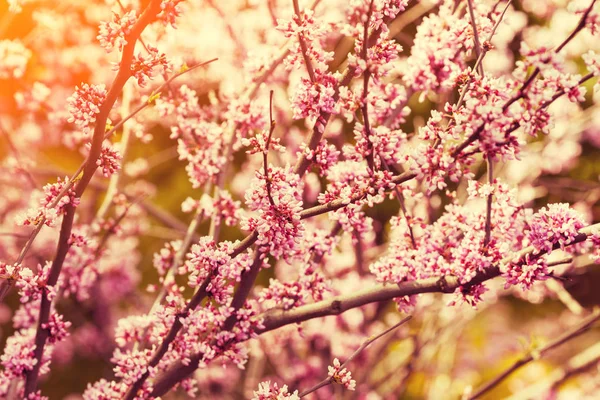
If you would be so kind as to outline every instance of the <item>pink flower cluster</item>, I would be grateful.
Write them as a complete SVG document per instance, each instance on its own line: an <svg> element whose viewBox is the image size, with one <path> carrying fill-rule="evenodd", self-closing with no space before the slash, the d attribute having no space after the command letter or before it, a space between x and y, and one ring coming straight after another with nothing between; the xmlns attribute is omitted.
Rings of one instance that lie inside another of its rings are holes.
<svg viewBox="0 0 600 400"><path fill-rule="evenodd" d="M559 203L557 204L551 204L541 209L534 215L529 223L529 229L527 236L531 244L537 252L551 252L554 247L557 246L563 249L575 239L579 232L586 224L582 215L573 209L566 203Z"/></svg>
<svg viewBox="0 0 600 400"><path fill-rule="evenodd" d="M339 359L335 358L332 366L328 366L328 375L334 382L342 385L349 390L354 391L356 386L356 381L352 379L351 373L346 367L342 368Z"/></svg>
<svg viewBox="0 0 600 400"><path fill-rule="evenodd" d="M67 121L74 124L85 133L89 133L91 125L95 124L96 118L100 111L100 108L107 96L107 92L104 84L96 85L89 85L85 83L80 87L76 87L75 93L67 99L68 109L70 115Z"/></svg>
<svg viewBox="0 0 600 400"><path fill-rule="evenodd" d="M302 209L302 186L299 178L290 167L282 168L269 166L267 176L257 171L250 187L246 192L245 197L246 203L250 210L258 213L258 215L245 218L242 223L243 229L258 231L258 244L268 253L277 258L282 257L288 261L300 252L300 242L304 233L304 228L300 215Z"/></svg>
<svg viewBox="0 0 600 400"><path fill-rule="evenodd" d="M127 43L126 39L138 18L135 10L132 10L122 15L113 12L112 21L106 21L101 23L99 29L99 34L97 37L102 47L109 53L116 48L120 52Z"/></svg>
<svg viewBox="0 0 600 400"><path fill-rule="evenodd" d="M253 392L252 400L299 400L298 391L293 392L289 394L287 385L283 385L280 389L277 383L272 383L269 381L259 383L258 390Z"/></svg>
<svg viewBox="0 0 600 400"><path fill-rule="evenodd" d="M69 188L66 193L62 194L64 188L69 182L69 178L65 176L64 180L58 179L57 183L44 185L43 193L38 193L32 196L32 202L38 202L39 206L30 207L26 212L19 214L16 221L21 225L35 225L39 223L43 223L48 226L54 226L58 217L63 213L67 205L75 207L79 206L80 199L75 196L75 191L73 187Z"/></svg>
<svg viewBox="0 0 600 400"><path fill-rule="evenodd" d="M149 80L153 79L154 76L158 70L163 75L171 72L172 68L164 53L160 52L156 47L149 45L146 46L147 54L139 54L135 56L132 62L131 69L132 76L136 79L139 86L141 87L145 87Z"/></svg>
<svg viewBox="0 0 600 400"><path fill-rule="evenodd" d="M107 145L102 147L101 153L96 163L96 164L100 169L104 177L109 177L121 169L121 163L122 157L120 153L111 146Z"/></svg>
<svg viewBox="0 0 600 400"><path fill-rule="evenodd" d="M407 61L407 70L403 77L404 82L416 91L444 91L454 88L456 76L466 69L464 54L473 50L474 45L473 36L473 30L468 18L464 18L453 12L454 2L445 0L441 5L439 12L433 15L427 16L418 27L411 53ZM482 2L477 2L477 24L479 37L486 37L492 29L492 22L487 15L486 5Z"/></svg>

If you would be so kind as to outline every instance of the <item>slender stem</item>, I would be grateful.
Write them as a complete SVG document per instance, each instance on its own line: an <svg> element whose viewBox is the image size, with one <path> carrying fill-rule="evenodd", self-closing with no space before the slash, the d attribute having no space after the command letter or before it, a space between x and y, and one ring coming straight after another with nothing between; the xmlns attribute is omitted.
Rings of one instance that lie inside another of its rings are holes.
<svg viewBox="0 0 600 400"><path fill-rule="evenodd" d="M375 171L374 154L373 145L371 141L371 130L368 111L368 100L367 102L369 80L371 75L368 64L368 57L369 25L373 10L373 6L374 0L371 0L368 11L366 20L364 24L362 56L366 66L366 68L363 74L363 80L362 107L363 121L367 143L367 154L366 158L369 170L372 175Z"/></svg>
<svg viewBox="0 0 600 400"><path fill-rule="evenodd" d="M593 9L596 0L592 0L590 5L584 13L577 26L567 38L555 49L555 53L559 53L578 33L585 28L586 21L590 14Z"/></svg>
<svg viewBox="0 0 600 400"><path fill-rule="evenodd" d="M499 25L502 21L507 10L512 2L512 0L509 0L495 24L491 32L486 41L488 44L492 40ZM457 102L456 109L460 108L464 100L466 93L469 91L472 80L472 76L470 76L464 87ZM473 70L479 70L481 65L481 70L480 75L483 76L482 63L484 58L487 53L487 46L484 46L479 54Z"/></svg>
<svg viewBox="0 0 600 400"><path fill-rule="evenodd" d="M480 58L482 58L483 50L480 42L479 37L478 31L475 18L474 10L472 0L467 0L467 3L470 16L474 39L476 55ZM478 68L480 76L483 76L483 68L480 62Z"/></svg>
<svg viewBox="0 0 600 400"><path fill-rule="evenodd" d="M104 197L103 201L96 214L96 219L99 220L103 219L106 215L118 190L123 171L123 167L121 170L111 176L109 182L105 197ZM130 114L130 107L132 91L131 86L125 86L123 89L122 103L121 108L121 113L124 119ZM123 134L121 140L121 147L120 147L122 159L122 163L123 165L130 142L131 136L131 130L129 125L123 124Z"/></svg>
<svg viewBox="0 0 600 400"><path fill-rule="evenodd" d="M276 207L275 203L271 194L271 182L269 177L268 162L268 154L271 140L273 132L275 128L275 122L273 118L273 92L271 89L269 97L269 126L270 124L269 133L263 151L263 165L267 196L271 206Z"/></svg>
<svg viewBox="0 0 600 400"><path fill-rule="evenodd" d="M486 206L485 232L485 234L483 245L483 249L487 248L488 244L490 243L491 237L491 219L492 215L493 195L493 191L490 191L487 197ZM494 185L493 170L493 161L491 155L487 155L488 181L489 185Z"/></svg>
<svg viewBox="0 0 600 400"><path fill-rule="evenodd" d="M400 208L406 222L410 237L413 248L416 249L417 247L416 241L412 227L410 215L409 217L404 201L404 197L396 185L394 189L395 194L400 206ZM387 163L380 154L379 156L382 164L387 171L391 171L391 170Z"/></svg>
<svg viewBox="0 0 600 400"><path fill-rule="evenodd" d="M309 77L312 82L316 82L316 78L313 65L308 52L308 47L304 36L302 33L298 33L298 38L299 44L305 63ZM303 17L299 7L298 0L293 0L293 6L295 14L297 18L297 22L299 26L302 25Z"/></svg>
<svg viewBox="0 0 600 400"><path fill-rule="evenodd" d="M158 307L167 293L167 288L173 281L178 268L181 266L191 244L195 237L196 232L205 215L202 209L198 209L193 219L189 225L180 247L175 255L172 263L167 272L163 281L163 284L151 307L149 314L152 314ZM137 342L133 348L137 348L138 344Z"/></svg>
<svg viewBox="0 0 600 400"><path fill-rule="evenodd" d="M359 348L352 353L350 357L347 359L340 365L339 370L341 370L346 367L349 363L372 343L396 329L412 318L412 316L407 316L393 326L378 334L369 338L363 342ZM299 397L301 398L306 396L309 394L314 392L319 389L332 383L335 377L331 376L312 387L300 393Z"/></svg>

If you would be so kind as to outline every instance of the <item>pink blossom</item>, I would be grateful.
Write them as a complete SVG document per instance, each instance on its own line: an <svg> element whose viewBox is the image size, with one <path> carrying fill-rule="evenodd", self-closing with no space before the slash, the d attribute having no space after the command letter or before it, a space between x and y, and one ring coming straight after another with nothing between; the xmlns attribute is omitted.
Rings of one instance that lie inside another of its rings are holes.
<svg viewBox="0 0 600 400"><path fill-rule="evenodd" d="M249 230L258 230L258 243L276 258L282 257L289 261L299 250L299 244L304 232L304 226L300 219L300 214L302 207L301 184L297 175L293 173L290 167L280 168L268 166L268 177L257 171L249 189L245 193L246 203L251 210L259 214L243 220L243 228Z"/></svg>
<svg viewBox="0 0 600 400"><path fill-rule="evenodd" d="M175 22L177 18L181 15L182 9L180 5L184 0L161 0L160 8L161 10L158 16L159 20L166 24L170 25L175 28L176 26Z"/></svg>
<svg viewBox="0 0 600 400"><path fill-rule="evenodd" d="M352 379L351 372L345 368L341 368L341 365L339 359L335 358L332 366L328 366L328 375L334 382L342 385L349 390L354 391L356 387L356 381Z"/></svg>
<svg viewBox="0 0 600 400"><path fill-rule="evenodd" d="M58 217L63 213L67 205L75 207L79 205L79 198L75 197L75 191L73 187L69 188L65 194L60 199L58 196L68 182L68 176L63 179L58 178L56 183L44 185L43 193L36 193L32 199L35 203L36 199L39 205L31 208L17 217L18 223L22 225L35 225L42 222L48 226L54 226Z"/></svg>
<svg viewBox="0 0 600 400"><path fill-rule="evenodd" d="M289 393L287 385L283 385L280 389L277 383L270 384L272 383L269 381L259 383L258 390L253 392L252 400L273 400L271 399L282 400L286 399L293 400L299 400L298 391L294 391L293 393Z"/></svg>
<svg viewBox="0 0 600 400"><path fill-rule="evenodd" d="M126 44L127 46L127 38L138 18L135 11L132 10L122 15L113 12L112 21L106 21L101 23L99 29L99 34L97 37L102 47L109 53L116 48L117 50L121 51Z"/></svg>
<svg viewBox="0 0 600 400"><path fill-rule="evenodd" d="M120 153L113 147L109 146L103 146L99 157L96 162L96 164L101 170L103 176L109 177L121 169L121 163L122 157Z"/></svg>
<svg viewBox="0 0 600 400"><path fill-rule="evenodd" d="M162 75L172 71L171 66L164 53L158 51L158 49L148 44L146 53L141 53L134 57L131 67L132 76L136 79L139 86L141 87L145 87L148 81L152 80L158 70Z"/></svg>
<svg viewBox="0 0 600 400"><path fill-rule="evenodd" d="M581 214L571 208L565 203L559 203L557 204L551 204L537 212L529 223L528 239L538 252L551 252L554 246L559 246L563 248L568 244L573 241L578 234L580 229L584 227L585 223Z"/></svg>
<svg viewBox="0 0 600 400"><path fill-rule="evenodd" d="M94 124L97 116L100 112L100 108L107 95L107 92L104 84L90 86L86 82L80 87L76 87L75 93L67 99L68 104L68 108L70 115L67 122L73 123L86 134L90 131L90 125Z"/></svg>
<svg viewBox="0 0 600 400"><path fill-rule="evenodd" d="M337 84L337 80L331 73L324 73L316 76L316 80L314 82L307 78L303 78L294 92L292 100L292 109L294 113L294 119L310 118L317 119L321 112L329 113L333 112L335 105L335 88Z"/></svg>

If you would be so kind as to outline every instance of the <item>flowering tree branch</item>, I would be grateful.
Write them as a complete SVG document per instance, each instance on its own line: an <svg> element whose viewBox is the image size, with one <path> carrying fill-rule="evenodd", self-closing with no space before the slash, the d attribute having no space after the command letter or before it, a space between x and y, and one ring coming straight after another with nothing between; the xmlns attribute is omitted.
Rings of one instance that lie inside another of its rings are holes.
<svg viewBox="0 0 600 400"><path fill-rule="evenodd" d="M131 76L131 65L133 58L135 44L145 27L155 19L160 10L160 0L152 0L142 14L134 26L128 38L130 42L124 47L118 72L98 114L89 154L83 170L83 174L75 189L75 197L81 197L97 168L96 161L100 155L104 138L106 123L109 113L117 99L123 87ZM38 326L35 338L35 358L37 362L26 375L25 384L25 397L34 392L36 388L39 371L41 367L44 348L49 332L46 326L50 315L51 301L46 290L41 300L40 313L38 319ZM69 242L75 214L75 206L68 205L62 222L57 250L45 285L51 287L57 284L61 269L69 248Z"/></svg>
<svg viewBox="0 0 600 400"><path fill-rule="evenodd" d="M372 303L390 300L394 298L424 293L452 293L459 288L466 288L477 285L501 275L505 265L513 263L517 260L523 260L529 255L535 254L534 247L528 247L502 261L501 266L489 268L479 273L467 283L462 283L455 276L443 276L400 283L396 285L380 285L350 294L338 296L320 302L299 307L289 310L273 309L266 312L261 316L264 328L256 329L258 334L274 330L286 325L297 323L316 318L331 315L338 315L350 309ZM581 230L579 235L569 244L574 244L583 242L599 228L600 224L595 224Z"/></svg>
<svg viewBox="0 0 600 400"><path fill-rule="evenodd" d="M55 384L54 359L80 353L82 343L111 363L113 375L87 386L83 400L159 398L177 386L194 398L200 389L205 396L245 396L255 400L294 399L316 391L333 394L332 382L353 390L356 383L345 365L381 335L369 339L342 364L333 354L351 354L376 322L387 318L392 300L402 314L418 316L421 322L401 380L385 383L400 367L385 364L361 370L360 389L381 395L401 391L412 371L428 361L439 361L428 374L477 370L454 355L465 321L474 316L460 307L506 302L499 286L485 283L500 276L506 287L522 287L527 300L555 294L571 311L585 312L556 277L584 256L600 257L600 229L593 206L599 193L580 190L544 196L543 176L574 173L579 148L582 160L595 152L595 131L588 117L599 105L587 94L591 79L600 75L600 55L582 45L565 54L564 47L583 31L595 36L600 30L597 0L572 1L565 13L580 22L557 47L545 47L543 37L563 22L550 18L555 6L531 8L527 0L512 10L510 0L412 2L408 0L361 1L316 9L319 0L303 6L298 0L260 4L144 0L141 11L119 0L98 4L99 13L90 13L81 6L54 9L41 5L33 19L37 26L26 37L0 38L0 80L12 86L0 98L10 109L1 116L1 138L8 146L0 156L6 189L0 199L0 259L0 274L0 301L14 285L19 302L10 322L14 329L0 358L0 398L48 400L38 388L42 374ZM86 155L76 172L38 189L32 174L58 144L71 156ZM220 64L177 86L173 79L207 63L186 67L207 52L219 56ZM504 181L503 176L522 155L531 156L531 168ZM535 182L536 210L524 205L516 190ZM452 388L434 379L422 389L434 397L464 383L452 380ZM525 25L512 24L495 36L505 16L527 13ZM510 61L483 68L484 57L492 50ZM202 41L202 50L195 41L215 17L210 30L221 42ZM525 358L481 390L488 390L529 360ZM430 360L425 345L445 347L439 359ZM176 168L183 162L190 186L182 188ZM373 361L394 350L381 339ZM114 58L116 75L105 89L106 70ZM436 293L451 294L451 303L441 311ZM9 0L10 13L21 13L24 0ZM215 374L220 362L250 371L240 374L233 368ZM555 261L546 255L560 248L570 257ZM70 98L61 96L81 79L100 84L81 83ZM185 224L175 217L178 206L191 216ZM62 25L85 31L85 35L67 35ZM570 63L587 69L587 75L572 73ZM573 364L567 373L581 371L588 363ZM474 179L487 162L487 179ZM293 393L283 384L312 389ZM343 340L333 343L326 333L333 332ZM294 325L304 322L301 335L294 334ZM334 359L326 380L320 373ZM389 206L393 190L400 207ZM541 282L548 291L529 291ZM157 75L163 81L144 89ZM275 119L284 136L275 137ZM155 250L156 238L168 240ZM249 340L271 331L253 345ZM152 204L142 198L159 194Z"/></svg>
<svg viewBox="0 0 600 400"><path fill-rule="evenodd" d="M503 112L507 111L511 105L524 97L526 92L529 87L541 72L540 68L536 66L536 68L518 90L517 94L509 99L502 107ZM554 51L557 55L579 32L581 32L585 26L587 18L588 18L595 4L596 0L592 0L590 5L583 14L578 24L572 32ZM482 124L479 129L475 131L462 143L453 151L452 156L456 157L467 147L476 140L478 139L486 124Z"/></svg>

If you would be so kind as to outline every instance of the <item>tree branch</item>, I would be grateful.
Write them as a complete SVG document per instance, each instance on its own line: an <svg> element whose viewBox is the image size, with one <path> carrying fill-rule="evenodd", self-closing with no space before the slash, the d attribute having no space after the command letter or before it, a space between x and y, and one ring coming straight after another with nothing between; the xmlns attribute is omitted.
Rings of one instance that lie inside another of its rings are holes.
<svg viewBox="0 0 600 400"><path fill-rule="evenodd" d="M96 161L99 157L101 152L108 116L123 87L131 76L131 65L134 54L135 45L145 27L152 22L160 11L160 0L152 0L136 22L127 38L127 43L124 47L118 72L97 116L91 147L83 170L83 174L75 189L75 197L81 197L97 168ZM34 359L38 362L25 374L25 397L34 392L37 385L37 381L42 362L43 353L46 341L49 335L49 330L44 327L48 321L51 309L51 301L48 297L48 292L46 289L42 295L35 341ZM66 211L62 221L56 255L51 266L46 286L54 286L57 282L64 262L70 246L69 241L71 234L76 208L70 204L65 207Z"/></svg>
<svg viewBox="0 0 600 400"><path fill-rule="evenodd" d="M457 277L451 275L398 283L398 285L384 284L365 289L349 294L337 296L323 301L294 308L290 310L271 309L257 317L263 319L264 328L255 330L257 334L274 330L283 326L329 315L338 315L350 309L376 302L386 301L399 297L414 295L424 293L452 293L459 287L468 288L494 278L501 275L501 267L493 267L477 274L470 282L461 284ZM501 262L502 266L508 265L518 260L523 260L526 255L534 254L534 249L530 246L513 255L506 258ZM600 229L600 223L584 228L571 244L583 242L596 229ZM538 256L545 254L541 252Z"/></svg>

